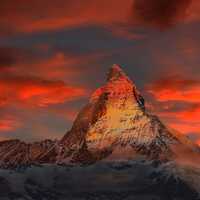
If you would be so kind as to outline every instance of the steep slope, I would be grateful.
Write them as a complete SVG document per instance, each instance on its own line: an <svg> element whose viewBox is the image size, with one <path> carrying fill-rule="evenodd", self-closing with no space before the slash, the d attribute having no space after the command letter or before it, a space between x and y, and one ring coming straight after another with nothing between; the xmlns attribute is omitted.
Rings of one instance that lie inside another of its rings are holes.
<svg viewBox="0 0 200 200"><path fill-rule="evenodd" d="M164 159L165 160L176 154L173 153L173 146L184 146L189 152L198 151L198 147L190 144L189 140L185 136L180 136L166 127L159 119L158 117L148 114L145 110L145 103L143 98L132 81L127 76L118 65L114 65L109 71L107 81L105 85L94 92L89 102L78 115L71 130L64 136L59 145L59 149L58 162L68 161L81 162L88 160L90 162L102 159L115 157L113 159L131 159L136 154L140 154L148 156L148 158Z"/></svg>

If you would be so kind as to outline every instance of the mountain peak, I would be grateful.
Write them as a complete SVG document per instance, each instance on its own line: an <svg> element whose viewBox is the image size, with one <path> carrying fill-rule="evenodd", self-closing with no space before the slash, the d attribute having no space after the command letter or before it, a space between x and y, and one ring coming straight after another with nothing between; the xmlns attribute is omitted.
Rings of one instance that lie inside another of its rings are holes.
<svg viewBox="0 0 200 200"><path fill-rule="evenodd" d="M166 158L172 153L171 145L176 145L182 143L178 137L173 133L160 121L158 117L148 114L145 109L145 103L143 98L133 82L129 78L122 69L121 66L115 64L110 69L108 74L107 81L104 85L96 90L92 95L88 103L78 115L70 131L65 135L61 141L61 152L65 152L59 155L59 160L63 161L70 152L75 152L70 157L74 162L87 159L91 160L95 159L100 160L104 158L108 159L114 156L117 159L129 159L134 156L135 152L146 155L150 158ZM184 145L189 146L184 143Z"/></svg>
<svg viewBox="0 0 200 200"><path fill-rule="evenodd" d="M120 65L114 64L110 69L108 73L107 80L106 84L103 86L97 89L92 95L90 99L90 102L94 102L98 101L102 98L107 98L106 102L111 102L112 105L114 100L115 101L114 105L119 104L116 102L120 102L124 100L122 99L129 99L137 108L138 106L142 109L144 109L144 100L140 93L137 89L135 85L129 78L122 69Z"/></svg>
<svg viewBox="0 0 200 200"><path fill-rule="evenodd" d="M110 69L108 73L107 80L108 81L110 81L124 78L127 79L128 79L128 78L124 71L123 71L121 66L117 64L114 64Z"/></svg>

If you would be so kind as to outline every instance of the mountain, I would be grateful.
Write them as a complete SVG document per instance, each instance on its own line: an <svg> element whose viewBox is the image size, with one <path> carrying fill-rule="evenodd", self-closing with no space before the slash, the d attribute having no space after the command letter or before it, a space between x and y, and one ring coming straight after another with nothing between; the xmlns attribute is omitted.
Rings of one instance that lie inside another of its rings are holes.
<svg viewBox="0 0 200 200"><path fill-rule="evenodd" d="M104 160L131 160L139 156L144 156L150 160L156 159L160 161L166 161L175 159L180 151L188 154L199 153L199 147L194 144L186 137L176 131L169 128L159 120L157 116L149 114L146 110L145 105L145 100L137 89L135 85L123 71L119 65L113 65L109 71L105 85L97 89L92 95L87 105L79 113L70 131L66 133L62 139L58 141L45 140L45 141L28 144L18 140L13 140L0 142L0 166L6 168L42 163L55 163L59 164L78 163L86 164Z"/></svg>
<svg viewBox="0 0 200 200"><path fill-rule="evenodd" d="M156 116L149 113L146 109L144 99L134 84L118 65L114 65L109 71L105 85L97 89L92 95L88 103L79 113L71 129L61 139L56 141L46 140L40 142L30 143L26 143L19 140L0 141L0 199L13 200L42 200L46 199L51 200L64 200L68 199L75 200L143 200L200 200L200 151L198 146L196 145L185 136L167 126Z"/></svg>
<svg viewBox="0 0 200 200"><path fill-rule="evenodd" d="M162 123L157 116L148 113L145 108L145 103L144 99L134 84L118 65L113 65L108 74L106 85L97 89L92 95L88 103L78 115L71 129L62 139L59 144L60 148L60 152L58 157L58 161L63 162L70 160L74 162L93 162L104 159L124 160L128 160L133 158L139 154L147 156L150 159L169 160L176 155L175 149L177 148L186 150L190 152L195 152L199 151L198 147L194 144L186 137L175 131L173 131Z"/></svg>

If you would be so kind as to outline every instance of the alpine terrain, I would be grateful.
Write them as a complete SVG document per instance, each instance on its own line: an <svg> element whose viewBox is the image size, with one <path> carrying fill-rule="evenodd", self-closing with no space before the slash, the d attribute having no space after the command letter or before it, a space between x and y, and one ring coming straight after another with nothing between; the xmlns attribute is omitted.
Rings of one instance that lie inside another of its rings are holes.
<svg viewBox="0 0 200 200"><path fill-rule="evenodd" d="M145 100L137 89L135 85L123 71L119 65L113 65L109 71L105 85L97 89L92 95L88 103L79 113L71 129L60 140L54 141L48 140L32 143L27 143L17 140L0 141L0 165L2 169L0 171L0 199L28 199L32 200L37 199L46 200L83 199L134 200L200 200L200 151L199 147L183 135L162 123L158 117L149 113L145 107Z"/></svg>
<svg viewBox="0 0 200 200"><path fill-rule="evenodd" d="M109 71L106 84L95 91L87 104L79 114L73 125L71 130L65 135L59 143L60 149L57 160L57 162L71 161L76 162L93 162L104 159L125 160L129 160L133 158L138 154L144 155L150 159L169 160L176 156L176 151L183 149L189 152L198 152L199 148L188 139L188 138L169 128L160 121L158 117L148 113L145 108L145 102L143 98L133 82L130 80L118 65L114 65Z"/></svg>

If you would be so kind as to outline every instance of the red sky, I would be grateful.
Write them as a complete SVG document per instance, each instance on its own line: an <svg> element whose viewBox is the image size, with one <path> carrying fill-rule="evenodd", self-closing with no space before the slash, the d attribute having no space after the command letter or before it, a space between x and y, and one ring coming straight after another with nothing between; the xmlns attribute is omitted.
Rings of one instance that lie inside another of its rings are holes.
<svg viewBox="0 0 200 200"><path fill-rule="evenodd" d="M0 7L0 106L0 139L11 138L18 138L31 141L46 138L59 138L69 129L76 114L87 101L88 97L95 88L103 84L105 75L109 67L114 63L120 63L135 82L144 95L150 109L157 114L169 125L188 135L196 141L200 142L200 113L200 75L199 60L200 25L200 4L198 0L103 0L59 0L55 2L32 0L28 1L22 0L2 0Z"/></svg>

